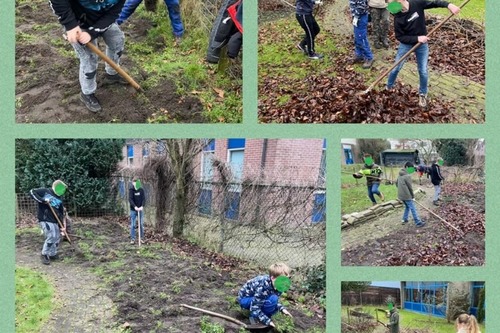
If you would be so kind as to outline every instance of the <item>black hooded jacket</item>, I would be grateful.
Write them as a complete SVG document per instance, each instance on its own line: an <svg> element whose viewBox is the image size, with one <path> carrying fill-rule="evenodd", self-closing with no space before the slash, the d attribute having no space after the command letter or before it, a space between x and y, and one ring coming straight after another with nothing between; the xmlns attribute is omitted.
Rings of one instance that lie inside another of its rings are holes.
<svg viewBox="0 0 500 333"><path fill-rule="evenodd" d="M60 204L52 207L62 223L64 215L64 209L63 204L61 198L54 193L52 189L48 188L40 188L36 189L31 189L30 194L34 200L38 202L38 210L37 217L40 222L59 223L51 210L48 203L46 201L47 198L54 198L55 200L60 202Z"/></svg>

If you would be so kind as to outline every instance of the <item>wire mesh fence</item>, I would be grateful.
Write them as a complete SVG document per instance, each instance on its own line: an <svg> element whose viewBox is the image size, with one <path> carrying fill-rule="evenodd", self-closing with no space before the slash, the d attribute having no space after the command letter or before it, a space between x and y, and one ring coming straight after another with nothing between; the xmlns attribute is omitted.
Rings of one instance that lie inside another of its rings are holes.
<svg viewBox="0 0 500 333"><path fill-rule="evenodd" d="M159 188L157 179L141 178L146 197L145 212L145 220L146 228L171 234L179 205L183 206L184 214L184 236L189 239L205 247L264 266L280 261L286 262L292 267L305 267L321 265L325 259L326 236L325 229L326 191L324 187L303 184L291 185L268 182L263 183L261 179L245 180L241 182L214 181L210 182L189 181L185 189L185 200L179 201L175 179L171 178ZM90 207L80 207L76 196L70 192L65 194L64 203L71 217L81 217L127 216L130 209L128 200L132 177L124 175L117 175L111 178L107 196ZM27 193L18 193L17 198L17 218L20 219L28 215L35 217L38 203Z"/></svg>

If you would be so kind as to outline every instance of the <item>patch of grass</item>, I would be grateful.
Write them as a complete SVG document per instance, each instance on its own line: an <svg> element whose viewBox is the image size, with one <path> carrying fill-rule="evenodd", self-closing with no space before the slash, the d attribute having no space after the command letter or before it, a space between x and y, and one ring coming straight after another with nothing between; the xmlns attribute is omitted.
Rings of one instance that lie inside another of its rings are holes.
<svg viewBox="0 0 500 333"><path fill-rule="evenodd" d="M341 182L342 186L341 191L341 214L347 214L357 212L367 209L372 205L367 193L366 178L356 179L351 174L358 171L363 167L360 165L351 165L342 168ZM387 185L382 181L379 189L384 195L386 201L389 200L397 199L397 189L395 185ZM382 174L382 178L396 179L400 168L384 168L385 174ZM380 199L375 195L376 200L380 203ZM414 189L416 189L416 184Z"/></svg>
<svg viewBox="0 0 500 333"><path fill-rule="evenodd" d="M468 4L463 7L459 15L458 14L458 18L468 19L480 24L484 24L485 20L485 0L471 0ZM440 9L433 9L428 12L436 14L444 16L448 16L450 14L449 10L444 8ZM459 6L463 3L463 0L449 0L449 2Z"/></svg>
<svg viewBox="0 0 500 333"><path fill-rule="evenodd" d="M16 228L16 235L24 235L31 234L42 235L42 232L40 227L28 227L24 228Z"/></svg>
<svg viewBox="0 0 500 333"><path fill-rule="evenodd" d="M292 318L288 316L279 313L274 316L273 317L272 319L276 326L275 331L279 333L287 333L298 332L296 329Z"/></svg>
<svg viewBox="0 0 500 333"><path fill-rule="evenodd" d="M26 268L17 267L15 271L16 292L15 309L15 320L16 332L21 333L25 333L38 332L44 322L48 319L51 312L54 307L53 298L54 290L52 286L41 274Z"/></svg>
<svg viewBox="0 0 500 333"><path fill-rule="evenodd" d="M182 289L185 285L185 283L181 281L173 281L171 285L171 291L176 294L180 294L182 290Z"/></svg>
<svg viewBox="0 0 500 333"><path fill-rule="evenodd" d="M20 43L27 44L34 43L37 39L38 41L38 37L34 35L25 33L23 32L20 32L16 33L16 43L22 44Z"/></svg>
<svg viewBox="0 0 500 333"><path fill-rule="evenodd" d="M209 317L205 316L204 315L201 319L200 326L201 331L199 332L206 333L224 333L225 331L224 327L219 324L220 323L215 323L211 322Z"/></svg>

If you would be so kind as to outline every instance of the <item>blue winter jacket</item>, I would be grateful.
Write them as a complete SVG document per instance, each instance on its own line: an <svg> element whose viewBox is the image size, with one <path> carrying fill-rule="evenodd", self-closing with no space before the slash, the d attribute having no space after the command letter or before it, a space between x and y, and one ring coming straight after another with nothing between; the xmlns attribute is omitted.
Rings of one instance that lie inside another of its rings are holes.
<svg viewBox="0 0 500 333"><path fill-rule="evenodd" d="M311 15L313 12L313 10L315 2L314 0L297 0L296 3L296 14L299 15Z"/></svg>
<svg viewBox="0 0 500 333"><path fill-rule="evenodd" d="M352 16L361 16L367 14L368 14L369 10L368 0L349 0L349 5Z"/></svg>

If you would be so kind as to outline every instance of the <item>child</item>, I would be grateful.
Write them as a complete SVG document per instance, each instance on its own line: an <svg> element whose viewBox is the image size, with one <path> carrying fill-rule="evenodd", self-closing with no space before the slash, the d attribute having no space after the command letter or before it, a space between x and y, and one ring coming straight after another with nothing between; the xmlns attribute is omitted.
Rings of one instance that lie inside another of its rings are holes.
<svg viewBox="0 0 500 333"><path fill-rule="evenodd" d="M373 206L377 204L374 194L380 197L381 201L384 201L384 196L379 190L381 180L380 175L383 173L381 167L374 163L371 154L364 154L364 160L365 164L362 170L352 175L356 178L360 176L365 175L366 176L366 180L369 199L371 200Z"/></svg>
<svg viewBox="0 0 500 333"><path fill-rule="evenodd" d="M405 208L402 220L402 224L408 223L409 212L411 211L416 227L421 227L425 225L425 222L420 219L416 210L414 203L414 195L412 187L412 182L411 175L409 175L415 171L414 164L410 162L406 162L403 169L400 170L399 175L397 179L396 184L398 191L398 199L404 203Z"/></svg>
<svg viewBox="0 0 500 333"><path fill-rule="evenodd" d="M368 39L368 15L369 11L368 0L349 0L349 4L352 16L353 16L354 35L355 51L355 57L352 63L363 63L362 68L369 69L373 64L374 60Z"/></svg>
<svg viewBox="0 0 500 333"><path fill-rule="evenodd" d="M428 41L424 10L434 8L447 8L451 13L456 14L460 13L460 8L453 4L439 0L434 1L426 0L393 0L400 3L402 8L401 12L394 14L394 27L396 39L400 42L396 57L396 62L413 47L416 43L422 43L414 52L416 56L419 75L419 106L423 107L427 107L428 79L428 60L429 52ZM404 61L390 72L386 88L390 91L394 86L395 82L399 72L404 65Z"/></svg>
<svg viewBox="0 0 500 333"><path fill-rule="evenodd" d="M321 0L296 0L296 18L301 26L305 32L305 36L301 42L297 44L297 48L305 54L311 59L317 60L323 58L323 55L319 54L315 52L315 44L314 42L317 35L320 31L320 28L313 15L313 9L315 4L321 4Z"/></svg>
<svg viewBox="0 0 500 333"><path fill-rule="evenodd" d="M167 8L170 21L173 32L175 39L175 44L179 44L184 32L184 28L183 23L181 17L181 13L180 9L179 0L164 0L165 4ZM125 4L116 22L119 25L126 21L134 12L143 0L126 0Z"/></svg>
<svg viewBox="0 0 500 333"><path fill-rule="evenodd" d="M280 276L290 276L290 269L285 263L277 263L269 266L269 275L260 275L246 282L240 290L238 294L238 301L241 307L241 308L250 310L250 320L253 321L255 319L268 326L275 327L275 326L270 317L277 313L279 311L288 316L292 317L292 315L285 309L283 305L278 302L279 296L283 293L275 289L274 281Z"/></svg>
<svg viewBox="0 0 500 333"><path fill-rule="evenodd" d="M389 48L388 34L389 26L389 13L387 9L387 0L369 0L368 3L370 8L370 12L374 34L375 35L374 46L377 50L383 47L387 49Z"/></svg>
<svg viewBox="0 0 500 333"><path fill-rule="evenodd" d="M469 315L464 313L464 314L459 315L456 320L456 327L457 333L481 333L476 319L474 315Z"/></svg>
<svg viewBox="0 0 500 333"><path fill-rule="evenodd" d="M431 181L434 186L435 192L434 190L433 204L437 206L438 206L438 200L440 200L439 196L441 192L441 182L444 181L444 177L441 175L440 168L444 163L443 159L441 158L436 159L438 160L434 160L431 166L429 176L430 174Z"/></svg>
<svg viewBox="0 0 500 333"><path fill-rule="evenodd" d="M77 54L80 60L79 79L81 87L80 99L91 112L98 112L102 110L101 106L95 95L97 86L96 79L96 74L98 63L98 56L84 45L90 42L96 44L97 37L102 37L107 45L106 50L106 54L118 65L124 48L124 34L115 22L124 4L125 0L108 0L90 1L68 0L50 0L50 4L54 12L58 17L59 21L64 27L66 31L66 39L71 43ZM126 80L121 77L110 65L106 63L105 68L108 80L116 83L127 84Z"/></svg>
<svg viewBox="0 0 500 333"><path fill-rule="evenodd" d="M394 306L390 311L389 324L388 322L387 326L390 330L390 333L398 333L400 332L399 327L399 314L396 307Z"/></svg>

